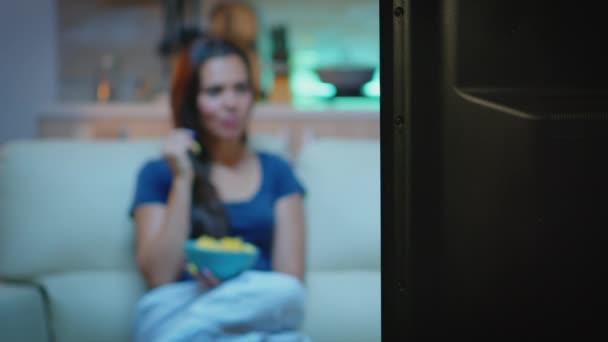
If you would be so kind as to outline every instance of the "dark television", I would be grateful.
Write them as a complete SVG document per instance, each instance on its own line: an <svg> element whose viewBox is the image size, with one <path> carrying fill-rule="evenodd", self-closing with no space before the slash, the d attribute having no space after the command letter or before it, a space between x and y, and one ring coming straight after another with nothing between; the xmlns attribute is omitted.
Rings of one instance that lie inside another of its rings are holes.
<svg viewBox="0 0 608 342"><path fill-rule="evenodd" d="M382 323L384 339L416 341L450 338L495 341L536 341L565 336L587 337L593 331L606 335L605 322L608 258L608 55L603 52L608 31L600 1L480 1L398 0L381 3L382 270Z"/></svg>

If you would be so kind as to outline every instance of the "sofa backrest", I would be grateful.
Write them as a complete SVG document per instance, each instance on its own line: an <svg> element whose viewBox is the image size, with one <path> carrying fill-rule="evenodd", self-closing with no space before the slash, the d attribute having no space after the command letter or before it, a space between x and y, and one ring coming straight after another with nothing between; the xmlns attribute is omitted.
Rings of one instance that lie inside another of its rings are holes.
<svg viewBox="0 0 608 342"><path fill-rule="evenodd" d="M160 140L155 139L117 141L37 140L16 141L4 145L0 153L0 278L27 279L45 274L66 271L115 269L135 269L133 254L134 230L128 211L135 187L136 174L146 160L160 157ZM254 147L286 156L288 148L281 140L268 136L253 136L250 142Z"/></svg>
<svg viewBox="0 0 608 342"><path fill-rule="evenodd" d="M351 269L380 270L380 145L378 140L368 139L320 138L303 145L296 160L297 173L307 190L305 205L307 224L307 269L312 270L347 270Z"/></svg>

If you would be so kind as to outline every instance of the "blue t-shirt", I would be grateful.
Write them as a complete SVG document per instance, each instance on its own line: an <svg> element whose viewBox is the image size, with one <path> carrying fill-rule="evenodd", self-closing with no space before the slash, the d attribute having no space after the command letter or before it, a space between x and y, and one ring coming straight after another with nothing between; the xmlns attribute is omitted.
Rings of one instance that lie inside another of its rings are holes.
<svg viewBox="0 0 608 342"><path fill-rule="evenodd" d="M271 255L273 235L275 222L274 217L274 205L277 200L287 195L298 193L304 194L305 190L298 180L291 167L285 160L278 156L263 152L257 152L261 167L262 174L260 187L252 197L246 200L224 202L233 236L240 236L243 240L258 246L261 255L253 269L260 270L271 270ZM139 172L136 185L136 189L131 209L131 214L137 206L147 203L167 203L172 180L172 174L168 163L163 159L157 159L146 162ZM185 272L180 280L191 279L189 273Z"/></svg>

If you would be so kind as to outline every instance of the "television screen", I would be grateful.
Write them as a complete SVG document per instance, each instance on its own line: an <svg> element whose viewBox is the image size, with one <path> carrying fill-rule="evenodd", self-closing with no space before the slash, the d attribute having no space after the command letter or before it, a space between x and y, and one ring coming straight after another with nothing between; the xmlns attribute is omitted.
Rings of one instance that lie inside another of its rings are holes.
<svg viewBox="0 0 608 342"><path fill-rule="evenodd" d="M395 1L380 11L391 20L381 18L382 222L382 261L383 337L395 332L409 338L483 338L487 340L537 340L571 333L580 337L602 326L598 316L605 307L603 294L608 288L604 278L608 256L608 165L608 60L602 50L607 31L599 6L591 2L541 1L411 1Z"/></svg>

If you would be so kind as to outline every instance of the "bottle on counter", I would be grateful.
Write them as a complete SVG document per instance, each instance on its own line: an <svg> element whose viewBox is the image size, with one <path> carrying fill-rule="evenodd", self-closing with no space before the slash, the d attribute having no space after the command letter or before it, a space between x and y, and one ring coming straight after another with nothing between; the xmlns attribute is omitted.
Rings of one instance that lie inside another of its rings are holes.
<svg viewBox="0 0 608 342"><path fill-rule="evenodd" d="M287 44L287 36L286 27L281 25L271 28L272 55L273 71L274 75L272 88L269 95L269 101L277 103L287 103L291 102L291 93L289 83L289 56Z"/></svg>
<svg viewBox="0 0 608 342"><path fill-rule="evenodd" d="M99 74L98 79L96 84L95 97L96 101L101 102L108 102L115 96L113 86L111 82L111 77L112 71L114 67L114 56L109 54L101 57Z"/></svg>

